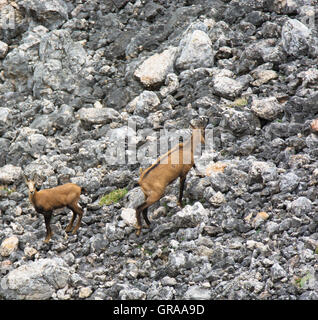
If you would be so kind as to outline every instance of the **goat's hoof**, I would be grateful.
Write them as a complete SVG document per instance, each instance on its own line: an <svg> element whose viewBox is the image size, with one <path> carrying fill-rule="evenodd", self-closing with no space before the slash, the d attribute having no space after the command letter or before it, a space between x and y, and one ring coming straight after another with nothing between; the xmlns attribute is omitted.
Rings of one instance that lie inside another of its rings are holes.
<svg viewBox="0 0 318 320"><path fill-rule="evenodd" d="M182 203L178 202L177 205L182 209L184 206Z"/></svg>
<svg viewBox="0 0 318 320"><path fill-rule="evenodd" d="M141 229L137 229L136 232L136 236L139 237L141 232Z"/></svg>

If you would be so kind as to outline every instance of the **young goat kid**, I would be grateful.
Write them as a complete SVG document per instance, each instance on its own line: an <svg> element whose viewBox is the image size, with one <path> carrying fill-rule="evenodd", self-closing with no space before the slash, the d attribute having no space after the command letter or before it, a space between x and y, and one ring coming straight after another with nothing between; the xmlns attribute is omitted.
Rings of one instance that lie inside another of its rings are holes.
<svg viewBox="0 0 318 320"><path fill-rule="evenodd" d="M136 234L138 236L140 235L142 227L141 220L141 212L148 228L150 224L147 214L148 207L159 200L164 194L166 187L179 177L180 179L180 187L178 205L182 208L182 199L186 176L192 167L195 167L194 160L194 152L196 148L200 143L204 144L205 142L204 138L205 128L207 125L209 119L202 119L198 124L194 126L190 123L193 130L192 133L191 138L185 142L179 144L157 159L155 163L143 171L138 182L146 198L145 202L138 206L136 210L137 227Z"/></svg>
<svg viewBox="0 0 318 320"><path fill-rule="evenodd" d="M63 185L48 189L38 191L36 188L36 182L33 180L29 180L25 179L27 185L29 190L29 199L32 204L37 212L44 215L45 222L46 228L46 237L44 241L47 244L53 235L50 225L50 221L52 216L53 210L60 208L67 207L72 210L73 214L70 222L64 231L68 232L71 231L75 219L78 214L79 217L77 223L72 232L72 235L76 233L80 225L83 213L82 209L78 204L81 192L81 188L77 185L72 183L68 183Z"/></svg>

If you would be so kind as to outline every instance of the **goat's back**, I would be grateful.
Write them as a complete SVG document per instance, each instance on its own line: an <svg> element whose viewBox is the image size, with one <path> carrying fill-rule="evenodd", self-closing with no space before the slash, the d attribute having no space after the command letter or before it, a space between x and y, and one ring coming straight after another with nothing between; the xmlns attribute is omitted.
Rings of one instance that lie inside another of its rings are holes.
<svg viewBox="0 0 318 320"><path fill-rule="evenodd" d="M67 183L63 185L48 189L44 189L38 192L36 196L36 205L46 210L51 209L55 209L74 204L78 201L81 193L81 187L73 183Z"/></svg>

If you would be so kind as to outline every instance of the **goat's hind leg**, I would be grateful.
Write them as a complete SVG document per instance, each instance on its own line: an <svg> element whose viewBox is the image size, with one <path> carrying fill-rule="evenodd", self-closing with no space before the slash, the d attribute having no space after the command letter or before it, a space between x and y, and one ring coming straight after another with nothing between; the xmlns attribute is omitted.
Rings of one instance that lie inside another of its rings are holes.
<svg viewBox="0 0 318 320"><path fill-rule="evenodd" d="M76 218L77 214L76 210L73 210L75 209L71 206L68 206L69 209L71 209L73 214L71 219L65 230L65 232L70 232L73 226L73 224Z"/></svg>
<svg viewBox="0 0 318 320"><path fill-rule="evenodd" d="M83 209L81 208L77 205L76 207L77 213L79 217L77 223L72 232L72 234L75 234L79 228L80 226L83 214Z"/></svg>
<svg viewBox="0 0 318 320"><path fill-rule="evenodd" d="M72 230L73 224L78 214L79 217L77 223L72 232L72 234L75 234L77 231L81 223L82 218L83 214L83 210L76 204L74 205L69 205L68 208L72 210L73 214L70 222L64 231L69 232Z"/></svg>
<svg viewBox="0 0 318 320"><path fill-rule="evenodd" d="M139 236L141 232L142 227L141 218L141 213L142 213L146 223L148 226L149 228L150 222L147 216L147 210L149 206L150 206L161 198L162 194L151 194L144 203L137 207L136 212L137 226L136 235Z"/></svg>
<svg viewBox="0 0 318 320"><path fill-rule="evenodd" d="M139 236L141 232L142 225L141 220L141 212L143 212L145 206L147 206L147 203L145 202L143 203L139 206L136 209L136 221L137 219L136 235Z"/></svg>

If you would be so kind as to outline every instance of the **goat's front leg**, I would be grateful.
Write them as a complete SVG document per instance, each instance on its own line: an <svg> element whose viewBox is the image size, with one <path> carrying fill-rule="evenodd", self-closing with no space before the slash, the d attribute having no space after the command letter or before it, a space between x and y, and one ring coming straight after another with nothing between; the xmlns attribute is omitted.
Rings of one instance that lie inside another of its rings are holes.
<svg viewBox="0 0 318 320"><path fill-rule="evenodd" d="M49 242L51 238L53 233L52 232L50 225L50 223L52 215L52 211L47 212L43 213L45 221L46 229L46 237L44 241L46 243L48 243Z"/></svg>
<svg viewBox="0 0 318 320"><path fill-rule="evenodd" d="M186 177L180 177L180 189L179 193L178 206L181 206L179 207L183 208L182 200L184 188Z"/></svg>

